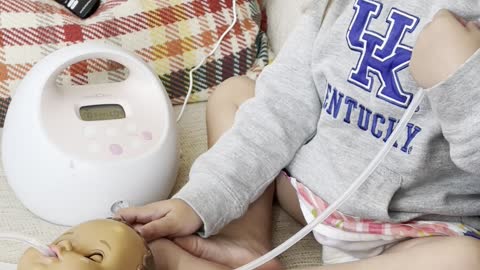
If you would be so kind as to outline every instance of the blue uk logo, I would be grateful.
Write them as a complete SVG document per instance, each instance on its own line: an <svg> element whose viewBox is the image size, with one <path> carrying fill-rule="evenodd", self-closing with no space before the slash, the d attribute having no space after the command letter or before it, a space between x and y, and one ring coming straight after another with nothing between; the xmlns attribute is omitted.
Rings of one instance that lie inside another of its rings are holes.
<svg viewBox="0 0 480 270"><path fill-rule="evenodd" d="M349 48L361 54L356 66L351 71L349 75L348 82L353 84L368 92L375 91L377 97L390 103L403 108L407 108L411 101L413 94L405 92L400 83L398 73L407 67L410 61L412 52L412 48L402 43L406 34L414 31L418 24L419 18L402 11L395 8L391 9L386 20L388 28L384 35L368 29L372 21L380 16L383 7L382 3L372 0L356 0L354 6L355 13L346 36ZM374 89L374 78L377 78L380 86Z"/></svg>

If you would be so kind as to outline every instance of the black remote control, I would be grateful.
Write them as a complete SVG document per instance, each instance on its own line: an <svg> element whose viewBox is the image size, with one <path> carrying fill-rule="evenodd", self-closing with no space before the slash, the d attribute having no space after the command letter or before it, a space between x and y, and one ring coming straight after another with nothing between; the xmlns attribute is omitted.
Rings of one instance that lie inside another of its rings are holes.
<svg viewBox="0 0 480 270"><path fill-rule="evenodd" d="M93 14L98 8L100 4L100 0L54 0L57 2L61 4L77 16L83 19L87 18Z"/></svg>

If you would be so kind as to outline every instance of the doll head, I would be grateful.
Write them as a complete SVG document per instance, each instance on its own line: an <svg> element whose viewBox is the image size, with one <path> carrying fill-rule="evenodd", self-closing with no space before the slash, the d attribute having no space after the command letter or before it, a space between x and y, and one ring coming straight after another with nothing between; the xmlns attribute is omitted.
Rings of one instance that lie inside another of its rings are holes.
<svg viewBox="0 0 480 270"><path fill-rule="evenodd" d="M57 255L57 257L45 257L36 250L31 248L27 250L20 260L17 270L154 270L153 258L148 246L144 240L136 231L126 224L116 220L106 219L104 220L96 220L83 223L70 229L53 242L51 246Z"/></svg>

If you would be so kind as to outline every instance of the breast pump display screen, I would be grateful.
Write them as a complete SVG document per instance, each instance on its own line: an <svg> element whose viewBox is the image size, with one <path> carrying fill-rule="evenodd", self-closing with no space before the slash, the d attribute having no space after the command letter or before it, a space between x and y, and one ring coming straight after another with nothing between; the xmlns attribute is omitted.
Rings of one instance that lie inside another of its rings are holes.
<svg viewBox="0 0 480 270"><path fill-rule="evenodd" d="M99 105L85 106L80 108L80 118L85 121L96 121L109 120L122 119L126 117L125 111L122 106L115 104L102 104L104 105Z"/></svg>

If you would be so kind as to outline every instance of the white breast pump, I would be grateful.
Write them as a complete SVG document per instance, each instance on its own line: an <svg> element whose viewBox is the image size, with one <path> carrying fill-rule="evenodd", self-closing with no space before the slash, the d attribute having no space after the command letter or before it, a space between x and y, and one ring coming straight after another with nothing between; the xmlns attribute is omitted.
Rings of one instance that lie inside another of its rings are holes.
<svg viewBox="0 0 480 270"><path fill-rule="evenodd" d="M172 106L158 77L150 68L134 55L118 48L99 44L86 43L82 45L74 45L53 53L33 67L18 89L8 111L2 140L4 167L9 181L18 198L34 213L45 219L58 224L73 225L88 220L107 217L120 208L165 199L171 191L178 168L177 132L172 112ZM70 65L83 60L98 57L114 60L128 68L130 73L128 79L122 83L90 86L82 86L83 97L93 99L80 101L80 93L76 87L69 90L56 87L55 80L60 72ZM189 72L189 87L184 103L176 121L181 119L193 89L193 73L205 63L208 57L213 55L225 37L233 28L238 20L236 0L232 0L233 17L230 26L226 29L210 52ZM122 134L125 143L132 147L131 152L121 144L102 139L100 144L71 144L82 136L92 139L97 138L99 128L109 138L119 134L118 129L111 126L104 129L106 123L118 125L126 124L127 137ZM19 241L28 244L46 256L55 256L49 247L31 238L22 235L0 232L0 240ZM77 132L82 128L79 119L94 125L83 124L82 135L76 132L70 138L67 132L72 125L61 125L72 120ZM138 129L135 119L152 129L146 130ZM62 122L53 121L48 117L58 117ZM83 157L77 160L73 159L72 154ZM96 160L91 158L103 150ZM62 111L52 105L63 106ZM43 155L48 149L54 152ZM67 100L67 105L61 103Z"/></svg>
<svg viewBox="0 0 480 270"><path fill-rule="evenodd" d="M178 165L177 130L170 100L157 75L141 60L131 53L116 47L93 43L87 43L67 47L50 54L33 67L18 87L8 110L3 133L2 150L4 167L8 182L18 198L31 212L46 220L58 224L71 226L89 220L111 216L111 208L125 201L137 206L167 198L176 179ZM124 65L129 71L128 78L122 82L81 86L61 87L56 84L57 76L67 67L80 61L93 58L106 58Z"/></svg>

